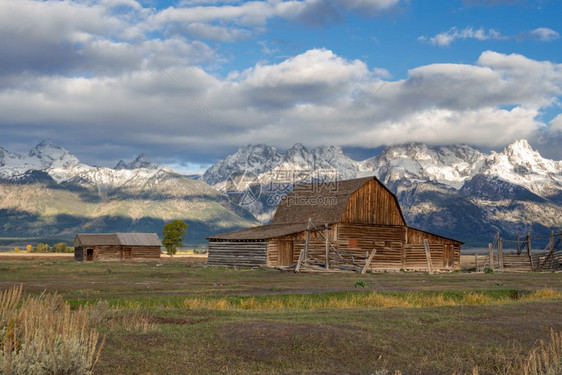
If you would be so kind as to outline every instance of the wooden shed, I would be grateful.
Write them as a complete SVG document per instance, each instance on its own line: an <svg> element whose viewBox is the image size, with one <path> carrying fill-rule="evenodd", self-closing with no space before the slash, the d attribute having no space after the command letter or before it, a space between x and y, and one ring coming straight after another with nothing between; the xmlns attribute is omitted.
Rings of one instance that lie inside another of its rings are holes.
<svg viewBox="0 0 562 375"><path fill-rule="evenodd" d="M271 224L208 237L209 243L209 254L208 261L210 265L283 267L296 265L303 256L322 267L328 268L330 263L350 264L369 264L371 270L402 269L409 270L430 268L452 270L460 268L460 250L462 242L413 228L408 227L396 196L374 176L344 181L324 182L297 185L292 192L281 200Z"/></svg>
<svg viewBox="0 0 562 375"><path fill-rule="evenodd" d="M75 257L75 261L114 260L151 259L160 258L161 254L162 244L156 233L111 233L109 234L77 234L73 242Z"/></svg>

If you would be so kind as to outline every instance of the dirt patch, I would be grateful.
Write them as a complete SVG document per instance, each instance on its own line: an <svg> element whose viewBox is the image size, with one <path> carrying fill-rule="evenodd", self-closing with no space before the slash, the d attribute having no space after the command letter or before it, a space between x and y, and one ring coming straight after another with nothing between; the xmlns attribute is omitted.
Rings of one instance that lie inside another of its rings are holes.
<svg viewBox="0 0 562 375"><path fill-rule="evenodd" d="M254 321L250 322L231 323L224 326L222 330L220 339L225 340L230 353L247 362L258 363L264 365L286 364L296 361L303 363L308 363L312 366L319 365L318 361L324 362L326 358L330 358L329 362L337 363L341 361L349 360L350 354L348 350L355 347L354 342L365 342L365 334L360 328L346 325L312 324L299 324L275 322ZM362 352L367 356L373 358L374 348ZM355 351L353 360L356 360L364 355Z"/></svg>
<svg viewBox="0 0 562 375"><path fill-rule="evenodd" d="M164 317L156 316L145 313L139 316L144 320L149 324L164 324L187 325L193 325L207 322L212 321L217 319L217 317L207 317L196 319L175 318L169 317ZM138 314L128 314L130 315L115 316L106 318L109 321L114 321L121 322L139 318Z"/></svg>

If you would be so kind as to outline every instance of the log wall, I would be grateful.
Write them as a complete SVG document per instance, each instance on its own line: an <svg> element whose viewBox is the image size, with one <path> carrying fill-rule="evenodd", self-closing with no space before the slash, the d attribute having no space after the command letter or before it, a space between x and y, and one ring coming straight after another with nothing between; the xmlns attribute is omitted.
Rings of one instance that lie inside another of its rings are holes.
<svg viewBox="0 0 562 375"><path fill-rule="evenodd" d="M75 260L80 261L87 261L87 249L93 249L93 260L122 260L145 259L158 259L161 255L161 248L158 246L121 246L113 245L101 246L83 246L75 248Z"/></svg>
<svg viewBox="0 0 562 375"><path fill-rule="evenodd" d="M208 264L216 266L230 266L255 267L267 265L266 255L267 251L267 241L209 241L208 260Z"/></svg>
<svg viewBox="0 0 562 375"><path fill-rule="evenodd" d="M306 231L295 234L275 238L267 240L267 265L270 267L276 267L280 266L279 261L279 246L282 241L292 241L293 246L292 259L293 260L292 264L296 264L301 251L305 248L306 236ZM309 252L315 256L320 258L325 262L325 241L320 232L310 232L309 239ZM329 231L329 238L332 244L335 242L335 238L337 231L337 225L331 225Z"/></svg>

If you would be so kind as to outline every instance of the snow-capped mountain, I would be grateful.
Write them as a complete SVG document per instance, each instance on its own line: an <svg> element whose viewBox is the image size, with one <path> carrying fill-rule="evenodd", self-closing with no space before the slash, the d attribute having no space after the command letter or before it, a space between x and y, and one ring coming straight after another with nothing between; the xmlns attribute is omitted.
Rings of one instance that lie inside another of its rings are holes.
<svg viewBox="0 0 562 375"><path fill-rule="evenodd" d="M562 161L554 161L543 158L538 151L533 150L526 140L519 140L514 142L507 147L500 153L492 152L486 159L480 173L490 176L495 176L514 185L521 186L538 195L545 196L549 196L555 194L562 189Z"/></svg>
<svg viewBox="0 0 562 375"><path fill-rule="evenodd" d="M0 178L4 178L8 179L21 177L27 172L35 170L44 170L54 168L72 168L80 165L79 160L63 148L49 141L43 141L30 151L28 155L23 155L6 150L0 146Z"/></svg>
<svg viewBox="0 0 562 375"><path fill-rule="evenodd" d="M121 159L118 163L114 168L116 170L120 170L124 169L131 170L142 168L147 169L157 169L162 168L158 164L154 163L148 159L144 153L140 153L134 161L127 163Z"/></svg>
<svg viewBox="0 0 562 375"><path fill-rule="evenodd" d="M189 227L186 243L197 244L205 243L205 237L211 234L256 225L255 218L241 207L233 205L227 197L201 180L193 180L153 163L143 153L130 163L120 161L116 168L94 167L82 163L65 149L49 141L44 141L31 150L28 155L22 155L0 148L0 234L16 237L28 236L32 237L43 236L69 238L79 232L149 231L161 233L164 223L174 219L181 219L187 222Z"/></svg>
<svg viewBox="0 0 562 375"><path fill-rule="evenodd" d="M223 182L233 173L241 171L253 174L258 175L271 170L277 166L282 160L282 155L273 147L261 144L256 145L248 145L240 148L233 154L226 157L211 167L203 174L202 179L211 185Z"/></svg>
<svg viewBox="0 0 562 375"><path fill-rule="evenodd" d="M390 183L401 180L438 182L459 189L465 181L475 175L481 168L485 158L481 152L467 145L455 145L439 147L430 147L424 144L412 143L387 148L379 155L362 162L363 169L376 175L386 183Z"/></svg>
<svg viewBox="0 0 562 375"><path fill-rule="evenodd" d="M247 146L214 165L202 178L219 189L225 189L224 182L232 172L240 173L246 171L246 155L252 155L251 172L256 174L256 182L262 185L262 191L257 200L245 207L264 223L270 220L281 197L291 191L292 184L317 179L347 179L371 175L375 175L397 194L408 222L422 229L433 231L454 237L464 233L480 234L483 238L498 230L510 232L547 229L562 226L562 162L545 159L524 140L518 140L507 146L503 151L486 154L468 145L429 146L421 143L412 143L387 147L380 154L362 161L355 161L344 154L341 148L333 146L317 148L311 151L301 144L296 144L283 154L276 151L273 157L263 152L268 146Z"/></svg>

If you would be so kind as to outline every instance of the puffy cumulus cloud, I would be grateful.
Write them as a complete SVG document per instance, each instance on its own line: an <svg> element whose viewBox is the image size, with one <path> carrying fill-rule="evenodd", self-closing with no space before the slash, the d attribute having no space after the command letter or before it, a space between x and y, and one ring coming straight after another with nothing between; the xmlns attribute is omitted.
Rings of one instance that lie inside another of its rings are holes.
<svg viewBox="0 0 562 375"><path fill-rule="evenodd" d="M0 75L9 76L24 72L41 75L110 75L140 69L150 56L157 55L163 61L186 64L196 64L210 61L216 57L214 51L203 42L176 38L163 39L145 37L146 28L141 22L151 11L141 7L137 2L130 0L108 0L97 2L8 0L0 2L0 47L3 55L0 59Z"/></svg>
<svg viewBox="0 0 562 375"><path fill-rule="evenodd" d="M374 15L395 8L401 0L290 0L286 1L274 0L256 1L229 3L200 1L183 3L184 7L170 7L149 16L146 20L147 29L163 30L167 33L187 32L195 36L203 36L208 39L217 40L226 40L224 34L220 29L218 33L207 32L203 34L199 30L202 24L207 25L207 31L211 26L222 27L235 33L229 37L233 40L245 39L251 35L259 34L270 19L275 18L280 18L299 21L314 26L320 26L339 22L343 17L344 12L366 13Z"/></svg>
<svg viewBox="0 0 562 375"><path fill-rule="evenodd" d="M504 145L517 138L533 136L541 124L535 119L538 114L536 110L526 109L519 107L508 110L492 107L479 108L481 109L456 111L445 109L430 109L410 113L397 120L386 120L376 125L361 138L356 139L354 143L362 142L362 146L371 146L363 139L379 139L381 144L397 144L407 142L417 142L421 140L426 143L433 144L464 143L491 147Z"/></svg>
<svg viewBox="0 0 562 375"><path fill-rule="evenodd" d="M241 76L239 81L241 90L249 99L248 106L280 107L293 106L297 104L323 102L349 95L349 90L357 85L361 80L369 78L369 72L365 64L359 60L349 61L335 55L331 51L324 49L314 49L275 65L259 65L244 72Z"/></svg>
<svg viewBox="0 0 562 375"><path fill-rule="evenodd" d="M545 42L553 41L558 39L560 38L560 34L556 31L553 30L549 28L541 27L524 34L524 36L528 36L529 39L533 39Z"/></svg>
<svg viewBox="0 0 562 375"><path fill-rule="evenodd" d="M558 114L550 123L550 128L551 132L555 133L557 132L560 138L561 136L562 138L562 114Z"/></svg>
<svg viewBox="0 0 562 375"><path fill-rule="evenodd" d="M511 104L516 104L520 103L524 105L539 107L549 105L555 102L562 92L562 64L557 64L547 61L539 61L531 59L519 54L504 54L491 51L484 51L476 63L480 65L492 69L500 75L504 84L501 93L501 97L511 97Z"/></svg>

